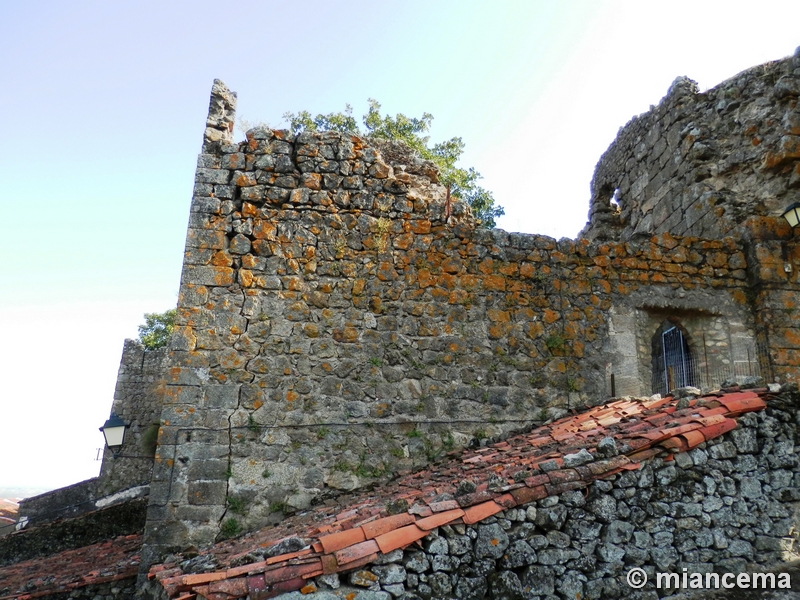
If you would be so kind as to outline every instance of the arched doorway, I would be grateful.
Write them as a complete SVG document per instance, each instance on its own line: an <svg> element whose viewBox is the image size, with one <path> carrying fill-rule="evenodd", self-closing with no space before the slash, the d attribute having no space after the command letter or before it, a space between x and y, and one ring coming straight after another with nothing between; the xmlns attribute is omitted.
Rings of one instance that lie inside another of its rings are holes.
<svg viewBox="0 0 800 600"><path fill-rule="evenodd" d="M664 395L677 388L696 385L696 370L691 349L684 331L677 321L665 320L660 326L652 338L652 392Z"/></svg>

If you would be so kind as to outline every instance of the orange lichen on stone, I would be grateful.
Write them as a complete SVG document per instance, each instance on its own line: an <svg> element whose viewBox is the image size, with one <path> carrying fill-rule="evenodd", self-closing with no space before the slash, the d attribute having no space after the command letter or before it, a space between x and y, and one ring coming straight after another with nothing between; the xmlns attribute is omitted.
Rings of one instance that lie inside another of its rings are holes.
<svg viewBox="0 0 800 600"><path fill-rule="evenodd" d="M487 290L504 291L506 287L506 282L505 278L501 275L487 275L483 280L483 288Z"/></svg>
<svg viewBox="0 0 800 600"><path fill-rule="evenodd" d="M423 269L417 272L417 278L418 284L420 288L424 288L432 286L436 284L437 277L430 272L428 269Z"/></svg>
<svg viewBox="0 0 800 600"><path fill-rule="evenodd" d="M559 313L548 308L544 310L543 315L543 319L547 324L551 324L555 322L561 318L561 316Z"/></svg>
<svg viewBox="0 0 800 600"><path fill-rule="evenodd" d="M490 321L504 323L510 321L510 314L506 311L501 310L493 308L490 308L487 312L487 317Z"/></svg>

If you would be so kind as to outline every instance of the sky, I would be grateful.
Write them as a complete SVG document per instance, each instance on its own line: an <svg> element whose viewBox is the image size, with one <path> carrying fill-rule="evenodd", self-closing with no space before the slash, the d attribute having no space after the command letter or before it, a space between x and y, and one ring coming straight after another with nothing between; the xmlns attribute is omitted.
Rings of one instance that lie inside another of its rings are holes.
<svg viewBox="0 0 800 600"><path fill-rule="evenodd" d="M800 2L680 1L665 3L614 0L492 1L260 1L221 2L0 0L0 115L0 210L0 486L60 487L98 475L100 463L94 459L104 440L98 429L109 415L124 338L135 337L144 312L159 312L175 306L194 175L213 79L218 77L239 94L238 117L280 128L286 111L332 112L351 104L355 115L365 114L368 98L378 99L387 113L433 114L432 143L460 135L466 146L461 165L475 167L506 213L498 222L501 229L574 238L586 222L592 169L623 124L660 101L677 75L689 76L705 90L752 66L792 54L799 43Z"/></svg>

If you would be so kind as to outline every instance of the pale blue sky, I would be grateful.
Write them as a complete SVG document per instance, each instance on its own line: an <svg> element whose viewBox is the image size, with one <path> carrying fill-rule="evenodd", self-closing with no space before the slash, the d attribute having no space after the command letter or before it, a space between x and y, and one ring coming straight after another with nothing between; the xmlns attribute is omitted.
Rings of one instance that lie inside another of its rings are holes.
<svg viewBox="0 0 800 600"><path fill-rule="evenodd" d="M434 114L433 140L460 135L467 145L464 164L477 168L507 214L499 223L503 229L574 237L585 222L593 167L622 124L659 101L677 75L688 75L706 89L750 66L791 54L799 43L800 2L595 2L591 1L515 2L180 2L22 1L0 0L0 73L6 89L0 98L1 131L0 312L0 485L62 485L96 475L99 465L93 458L103 439L97 430L109 413L123 339L135 336L142 314L175 305L194 169L213 79L220 78L239 94L239 116L281 127L284 111L336 111L351 103L360 116L369 97L378 99L388 113Z"/></svg>

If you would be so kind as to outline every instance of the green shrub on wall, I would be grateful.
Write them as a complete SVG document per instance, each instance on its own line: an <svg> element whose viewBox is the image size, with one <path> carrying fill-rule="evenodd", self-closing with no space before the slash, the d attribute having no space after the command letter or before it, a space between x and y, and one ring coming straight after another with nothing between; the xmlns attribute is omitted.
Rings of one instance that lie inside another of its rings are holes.
<svg viewBox="0 0 800 600"><path fill-rule="evenodd" d="M503 207L496 204L492 192L478 185L477 181L483 177L473 168L465 168L456 166L465 149L464 141L459 136L430 146L428 133L434 116L424 112L421 118L413 118L400 113L393 117L380 114L381 104L373 99L368 99L369 109L362 119L363 130L352 115L352 107L348 104L343 112L318 115L314 118L309 111L301 111L297 113L287 112L284 116L294 134L306 131L332 131L403 142L424 159L434 162L440 170L440 182L451 190L453 196L469 204L475 217L483 227L492 228L496 227L496 219L505 214Z"/></svg>
<svg viewBox="0 0 800 600"><path fill-rule="evenodd" d="M141 443L141 447L144 454L148 456L154 456L156 451L158 436L160 425L159 423L153 423L142 433Z"/></svg>
<svg viewBox="0 0 800 600"><path fill-rule="evenodd" d="M173 330L177 309L171 309L161 313L144 313L145 323L138 327L139 335L139 341L149 350L165 347Z"/></svg>

